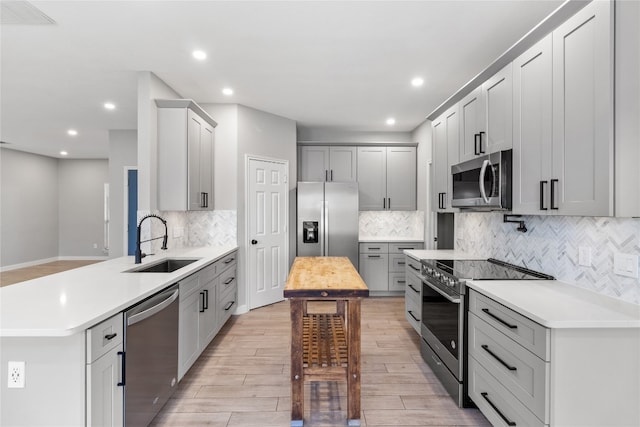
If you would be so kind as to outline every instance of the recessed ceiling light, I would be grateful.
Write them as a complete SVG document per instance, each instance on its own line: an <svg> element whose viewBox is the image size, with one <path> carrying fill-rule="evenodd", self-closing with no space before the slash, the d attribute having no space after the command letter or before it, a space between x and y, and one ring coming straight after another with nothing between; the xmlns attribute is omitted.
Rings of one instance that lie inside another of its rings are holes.
<svg viewBox="0 0 640 427"><path fill-rule="evenodd" d="M207 55L206 52L205 52L201 50L194 50L192 54L195 59L202 60L206 59Z"/></svg>
<svg viewBox="0 0 640 427"><path fill-rule="evenodd" d="M78 134L77 130L73 129L70 129L67 131L68 135L73 136L77 136Z"/></svg>
<svg viewBox="0 0 640 427"><path fill-rule="evenodd" d="M393 118L389 118L386 120L386 124L390 126L394 125L396 122L397 121Z"/></svg>
<svg viewBox="0 0 640 427"><path fill-rule="evenodd" d="M419 87L423 85L424 83L424 79L420 77L416 77L411 80L411 82L412 86L417 87Z"/></svg>
<svg viewBox="0 0 640 427"><path fill-rule="evenodd" d="M67 156L68 154L68 152L66 151L60 151L60 155L63 156Z"/></svg>
<svg viewBox="0 0 640 427"><path fill-rule="evenodd" d="M104 108L108 110L114 110L116 108L114 103L109 102L105 102L104 104Z"/></svg>
<svg viewBox="0 0 640 427"><path fill-rule="evenodd" d="M222 89L222 93L227 96L229 96L233 95L234 92L233 89L227 87L227 88Z"/></svg>

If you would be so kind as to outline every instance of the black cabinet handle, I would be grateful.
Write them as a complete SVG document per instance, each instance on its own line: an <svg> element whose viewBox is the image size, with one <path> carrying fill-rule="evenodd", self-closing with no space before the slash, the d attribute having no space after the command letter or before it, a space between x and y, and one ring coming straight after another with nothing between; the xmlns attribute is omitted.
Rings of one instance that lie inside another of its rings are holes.
<svg viewBox="0 0 640 427"><path fill-rule="evenodd" d="M110 341L111 340L117 336L117 333L110 333L112 334L108 334L104 336L105 339Z"/></svg>
<svg viewBox="0 0 640 427"><path fill-rule="evenodd" d="M200 292L201 302L201 308L199 310L200 313L203 313L205 310L204 293L205 292Z"/></svg>
<svg viewBox="0 0 640 427"><path fill-rule="evenodd" d="M416 321L418 322L421 320L417 318L413 315L413 314L411 310L407 311L410 316Z"/></svg>
<svg viewBox="0 0 640 427"><path fill-rule="evenodd" d="M419 273L420 269L410 264L409 263L409 267L413 269L414 271L418 271Z"/></svg>
<svg viewBox="0 0 640 427"><path fill-rule="evenodd" d="M483 135L484 137L485 133L486 132L482 131L479 134L479 150L480 154L484 154L485 152L482 147Z"/></svg>
<svg viewBox="0 0 640 427"><path fill-rule="evenodd" d="M386 209L386 198L383 198L383 209Z"/></svg>
<svg viewBox="0 0 640 427"><path fill-rule="evenodd" d="M398 280L397 282L403 284L407 282L404 280Z"/></svg>
<svg viewBox="0 0 640 427"><path fill-rule="evenodd" d="M398 265L404 265L407 264L403 261L400 261L399 260Z"/></svg>
<svg viewBox="0 0 640 427"><path fill-rule="evenodd" d="M416 289L410 284L407 286L412 289L415 292L419 294L420 292L420 291Z"/></svg>
<svg viewBox="0 0 640 427"><path fill-rule="evenodd" d="M380 255L368 255L368 258L380 258Z"/></svg>
<svg viewBox="0 0 640 427"><path fill-rule="evenodd" d="M232 277L230 278L224 282L224 285L227 285L234 281L235 277Z"/></svg>
<svg viewBox="0 0 640 427"><path fill-rule="evenodd" d="M509 365L503 360L489 349L488 345L481 345L482 348L493 357L506 368L511 371L516 371L517 369L518 368Z"/></svg>
<svg viewBox="0 0 640 427"><path fill-rule="evenodd" d="M125 352L121 351L118 351L117 354L121 359L121 380L115 384L119 387L125 386L125 366L126 368L125 359Z"/></svg>
<svg viewBox="0 0 640 427"><path fill-rule="evenodd" d="M330 180L333 181L333 170L331 170L330 173Z"/></svg>
<svg viewBox="0 0 640 427"><path fill-rule="evenodd" d="M479 139L480 135L481 134L478 133L474 134L474 153L475 155L479 155L480 154L479 143Z"/></svg>
<svg viewBox="0 0 640 427"><path fill-rule="evenodd" d="M225 265L230 263L236 260L234 259L236 258L231 258L229 259L228 259L225 261L224 262ZM257 244L257 241L256 242Z"/></svg>
<svg viewBox="0 0 640 427"><path fill-rule="evenodd" d="M204 294L204 308L205 310L208 309L209 295L209 290L207 289L205 289L203 290Z"/></svg>
<svg viewBox="0 0 640 427"><path fill-rule="evenodd" d="M325 181L326 181L330 180L328 178L328 170L325 170Z"/></svg>
<svg viewBox="0 0 640 427"><path fill-rule="evenodd" d="M223 309L226 311L227 311L234 305L235 301L230 301L232 302L229 302L227 306Z"/></svg>
<svg viewBox="0 0 640 427"><path fill-rule="evenodd" d="M391 200L392 199L388 198L388 209L391 210Z"/></svg>
<svg viewBox="0 0 640 427"><path fill-rule="evenodd" d="M540 210L548 210L544 205L544 196L545 190L544 192L545 185L549 182L545 180L546 181L540 181L540 201L539 199L540 205Z"/></svg>
<svg viewBox="0 0 640 427"><path fill-rule="evenodd" d="M517 325L514 325L510 324L504 320L490 312L488 308L483 308L482 311L502 324L507 327L511 329L517 329Z"/></svg>
<svg viewBox="0 0 640 427"><path fill-rule="evenodd" d="M489 400L487 392L482 392L481 395L487 402L498 414L504 421L508 426L516 426L515 422L510 420L505 416L502 413L495 405L494 403Z"/></svg>
<svg viewBox="0 0 640 427"><path fill-rule="evenodd" d="M555 206L555 184L558 183L558 179L551 179L550 183L551 189L550 196L551 200L550 209L554 210L558 210L558 206Z"/></svg>
<svg viewBox="0 0 640 427"><path fill-rule="evenodd" d="M380 247L370 247L367 249L372 250L379 250L382 248Z"/></svg>

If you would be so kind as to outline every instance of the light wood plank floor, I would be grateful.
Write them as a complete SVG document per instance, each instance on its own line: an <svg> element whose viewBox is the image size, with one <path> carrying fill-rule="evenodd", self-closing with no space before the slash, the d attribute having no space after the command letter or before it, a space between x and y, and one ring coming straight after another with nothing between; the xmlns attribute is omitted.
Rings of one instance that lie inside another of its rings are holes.
<svg viewBox="0 0 640 427"><path fill-rule="evenodd" d="M289 305L287 301L254 310L244 315L232 317L180 383L173 397L154 420L152 426L258 426L262 427L290 425L290 328ZM362 426L489 426L490 424L477 409L458 409L421 357L419 350L419 338L404 318L404 298L367 298L362 301ZM344 383L318 382L305 385L305 426L346 426L346 387Z"/></svg>
<svg viewBox="0 0 640 427"><path fill-rule="evenodd" d="M101 261L91 260L65 260L61 261L56 261L18 269L0 272L0 287L9 285L45 276L95 263Z"/></svg>

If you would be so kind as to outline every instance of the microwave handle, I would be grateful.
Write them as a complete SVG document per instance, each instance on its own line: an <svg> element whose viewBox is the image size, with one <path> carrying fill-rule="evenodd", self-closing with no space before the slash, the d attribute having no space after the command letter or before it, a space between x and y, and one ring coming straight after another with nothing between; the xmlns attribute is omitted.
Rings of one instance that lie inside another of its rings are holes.
<svg viewBox="0 0 640 427"><path fill-rule="evenodd" d="M483 162L480 173L479 178L479 187L481 195L484 201L488 204L489 202L484 186L484 182L487 166L491 165L490 164L490 161L486 158Z"/></svg>

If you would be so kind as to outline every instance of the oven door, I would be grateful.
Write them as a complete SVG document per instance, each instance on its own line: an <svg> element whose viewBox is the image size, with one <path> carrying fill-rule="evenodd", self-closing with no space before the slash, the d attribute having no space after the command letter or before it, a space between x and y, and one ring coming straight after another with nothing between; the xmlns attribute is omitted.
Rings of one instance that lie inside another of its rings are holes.
<svg viewBox="0 0 640 427"><path fill-rule="evenodd" d="M464 323L462 297L454 298L443 291L437 284L431 283L426 277L422 283L422 323L421 327L422 337L452 373L458 381L462 381L463 325Z"/></svg>
<svg viewBox="0 0 640 427"><path fill-rule="evenodd" d="M494 153L464 162L451 167L452 179L452 207L482 210L488 210L511 209L511 150Z"/></svg>

